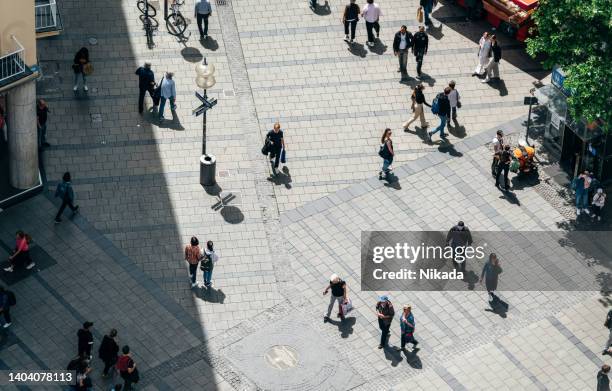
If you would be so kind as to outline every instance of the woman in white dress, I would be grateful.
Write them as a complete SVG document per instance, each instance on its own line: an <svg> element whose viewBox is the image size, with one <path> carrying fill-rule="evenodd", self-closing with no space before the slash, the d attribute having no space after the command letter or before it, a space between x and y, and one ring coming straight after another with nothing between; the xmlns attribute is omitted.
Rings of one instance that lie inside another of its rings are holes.
<svg viewBox="0 0 612 391"><path fill-rule="evenodd" d="M479 50L478 55L479 61L476 67L472 76L478 76L484 74L491 52L491 41L489 38L489 33L485 31L479 42Z"/></svg>

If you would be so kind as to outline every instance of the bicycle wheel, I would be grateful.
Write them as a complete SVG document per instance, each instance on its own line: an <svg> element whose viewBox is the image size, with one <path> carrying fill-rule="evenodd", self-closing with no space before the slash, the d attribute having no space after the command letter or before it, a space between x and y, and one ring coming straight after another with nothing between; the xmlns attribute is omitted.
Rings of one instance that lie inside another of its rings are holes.
<svg viewBox="0 0 612 391"><path fill-rule="evenodd" d="M156 14L156 10L152 5L147 2L146 3L146 7L147 7L145 10L145 2L144 0L140 0L137 4L138 8L142 13L143 15L147 14L147 10L148 8L148 16L153 18Z"/></svg>
<svg viewBox="0 0 612 391"><path fill-rule="evenodd" d="M187 27L186 21L182 15L175 13L171 13L166 20L166 24L168 32L172 35L178 36L183 34Z"/></svg>
<svg viewBox="0 0 612 391"><path fill-rule="evenodd" d="M159 26L159 22L154 18L149 17L150 25L153 29L157 29ZM145 19L147 18L144 14L139 16L140 19L144 26L145 23Z"/></svg>

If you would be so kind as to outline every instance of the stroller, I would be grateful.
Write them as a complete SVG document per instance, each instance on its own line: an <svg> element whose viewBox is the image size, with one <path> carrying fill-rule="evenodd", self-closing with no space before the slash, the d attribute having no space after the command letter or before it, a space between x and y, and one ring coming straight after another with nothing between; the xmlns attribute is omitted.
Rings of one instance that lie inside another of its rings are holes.
<svg viewBox="0 0 612 391"><path fill-rule="evenodd" d="M535 148L527 145L521 140L518 145L513 151L513 155L512 162L510 166L510 172L526 175L537 173L537 166L534 161L535 153Z"/></svg>

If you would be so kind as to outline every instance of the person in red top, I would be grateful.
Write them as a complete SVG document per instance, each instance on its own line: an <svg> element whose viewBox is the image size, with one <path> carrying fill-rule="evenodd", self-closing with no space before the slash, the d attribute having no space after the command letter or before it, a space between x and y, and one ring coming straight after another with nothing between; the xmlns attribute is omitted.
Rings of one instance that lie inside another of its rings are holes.
<svg viewBox="0 0 612 391"><path fill-rule="evenodd" d="M139 375L137 370L136 365L131 356L130 349L128 345L124 345L122 349L122 355L118 358L117 362L116 367L124 381L124 385L123 389L126 391L132 390L132 384L139 382Z"/></svg>
<svg viewBox="0 0 612 391"><path fill-rule="evenodd" d="M8 272L13 272L15 267L19 267L25 265L26 269L30 269L36 265L31 259L29 253L29 245L30 237L21 230L16 232L16 242L15 249L13 253L8 260L10 265L3 269Z"/></svg>

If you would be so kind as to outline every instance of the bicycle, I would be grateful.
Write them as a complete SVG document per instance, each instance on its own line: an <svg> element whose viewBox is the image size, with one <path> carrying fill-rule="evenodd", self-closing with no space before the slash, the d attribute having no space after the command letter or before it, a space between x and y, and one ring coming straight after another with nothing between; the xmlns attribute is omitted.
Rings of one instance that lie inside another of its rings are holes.
<svg viewBox="0 0 612 391"><path fill-rule="evenodd" d="M143 15L147 15L150 17L155 17L156 15L156 9L150 4L149 4L147 0L140 0L136 3L139 9Z"/></svg>
<svg viewBox="0 0 612 391"><path fill-rule="evenodd" d="M171 35L178 36L182 36L188 26L179 8L184 4L184 0L173 0L170 6L170 12L166 19L166 26L168 31Z"/></svg>

